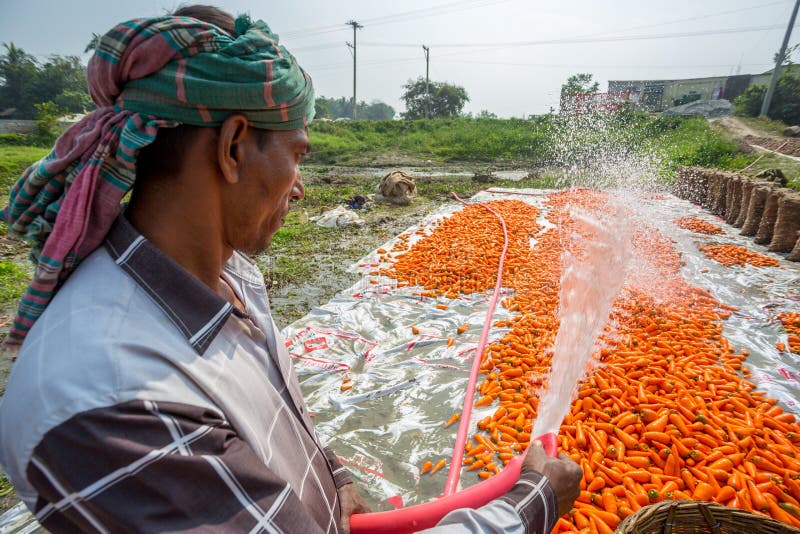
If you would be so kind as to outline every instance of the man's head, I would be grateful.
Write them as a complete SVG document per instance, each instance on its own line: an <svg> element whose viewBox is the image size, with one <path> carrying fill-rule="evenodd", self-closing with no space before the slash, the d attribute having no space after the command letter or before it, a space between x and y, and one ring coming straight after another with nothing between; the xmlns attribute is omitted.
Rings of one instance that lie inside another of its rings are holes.
<svg viewBox="0 0 800 534"><path fill-rule="evenodd" d="M270 243L273 236L284 223L291 202L301 200L304 196L304 188L299 167L302 158L310 149L307 130L303 128L286 131L272 131L267 135L249 126L241 115L227 119L219 131L218 148L218 162L221 176L224 180L222 194L226 245L234 249L250 253L262 252Z"/></svg>
<svg viewBox="0 0 800 534"><path fill-rule="evenodd" d="M232 113L221 126L205 127L183 124L173 128L162 128L158 133L155 141L141 150L137 159L133 204L148 189L156 189L160 192L171 189L170 184L181 177L191 178L204 170L203 166L212 168L219 179L213 194L219 194L222 218L222 234L230 248L250 253L262 252L269 244L273 235L283 224L290 202L302 199L305 194L298 165L303 155L309 151L307 127L290 130L269 130L254 127L243 114ZM214 24L231 35L235 34L234 17L212 6L189 6L177 9L172 15L190 17Z"/></svg>

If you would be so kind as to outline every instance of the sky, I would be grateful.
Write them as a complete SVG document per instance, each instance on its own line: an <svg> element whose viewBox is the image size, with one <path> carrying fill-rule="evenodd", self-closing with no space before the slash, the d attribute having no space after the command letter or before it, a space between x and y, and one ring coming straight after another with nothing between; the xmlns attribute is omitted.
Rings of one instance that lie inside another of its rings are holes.
<svg viewBox="0 0 800 534"><path fill-rule="evenodd" d="M353 42L352 19L364 26L357 32L357 100L386 102L401 113L405 108L400 98L405 83L425 74L424 44L430 48L430 80L462 85L471 97L464 110L475 114L485 110L506 118L545 113L558 106L559 90L569 75L580 72L591 73L603 92L609 80L689 78L769 71L773 56L780 47L795 0L671 0L663 3L644 0L557 0L406 0L402 3L383 0L302 0L294 3L264 0L203 0L234 14L246 12L267 22L314 80L316 94L327 97L353 97L353 60L347 42ZM0 43L12 42L42 60L51 54L78 55L86 63L90 55L82 53L93 33L102 34L119 21L137 17L163 15L183 3L170 0L0 0ZM799 16L789 46L800 42Z"/></svg>

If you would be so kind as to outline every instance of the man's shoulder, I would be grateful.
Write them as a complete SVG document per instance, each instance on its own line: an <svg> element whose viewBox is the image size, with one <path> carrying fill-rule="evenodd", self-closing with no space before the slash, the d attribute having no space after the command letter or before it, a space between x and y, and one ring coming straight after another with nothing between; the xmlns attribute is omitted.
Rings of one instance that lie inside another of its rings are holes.
<svg viewBox="0 0 800 534"><path fill-rule="evenodd" d="M116 264L105 248L101 247L86 258L60 289L30 332L19 354L47 351L66 351L72 360L89 357L99 348L103 350L126 339L147 340L150 336L141 337L142 331L150 333L163 322L164 314L134 279Z"/></svg>
<svg viewBox="0 0 800 534"><path fill-rule="evenodd" d="M0 461L18 463L4 466L18 476L22 475L33 448L47 431L79 413L136 399L176 400L208 408L212 403L192 385L191 379L176 370L171 359L188 357L192 349L165 317L160 309L128 274L118 267L106 251L100 248L86 259L64 285L31 330L19 353L0 404Z"/></svg>

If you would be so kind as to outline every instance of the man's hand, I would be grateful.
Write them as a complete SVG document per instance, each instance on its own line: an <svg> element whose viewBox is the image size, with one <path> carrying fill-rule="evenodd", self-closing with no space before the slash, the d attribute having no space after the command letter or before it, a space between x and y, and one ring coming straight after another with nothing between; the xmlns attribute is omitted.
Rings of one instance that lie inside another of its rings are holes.
<svg viewBox="0 0 800 534"><path fill-rule="evenodd" d="M559 518L571 509L573 503L580 493L580 480L582 476L582 470L578 465L561 452L557 458L549 457L539 441L535 441L529 448L528 453L521 467L522 472L533 471L541 473L548 479L555 491L559 512Z"/></svg>
<svg viewBox="0 0 800 534"><path fill-rule="evenodd" d="M350 534L350 515L356 513L364 513L371 512L371 509L357 490L352 482L341 487L337 490L340 502L341 511L342 531L345 534Z"/></svg>

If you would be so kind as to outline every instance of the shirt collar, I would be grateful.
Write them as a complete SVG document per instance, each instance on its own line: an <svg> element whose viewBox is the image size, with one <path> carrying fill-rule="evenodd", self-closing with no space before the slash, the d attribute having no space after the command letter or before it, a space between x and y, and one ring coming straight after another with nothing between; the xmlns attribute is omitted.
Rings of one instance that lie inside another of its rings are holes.
<svg viewBox="0 0 800 534"><path fill-rule="evenodd" d="M104 245L116 264L130 275L166 315L198 354L202 355L220 331L231 313L242 314L197 278L161 251L137 231L121 213L106 238Z"/></svg>

